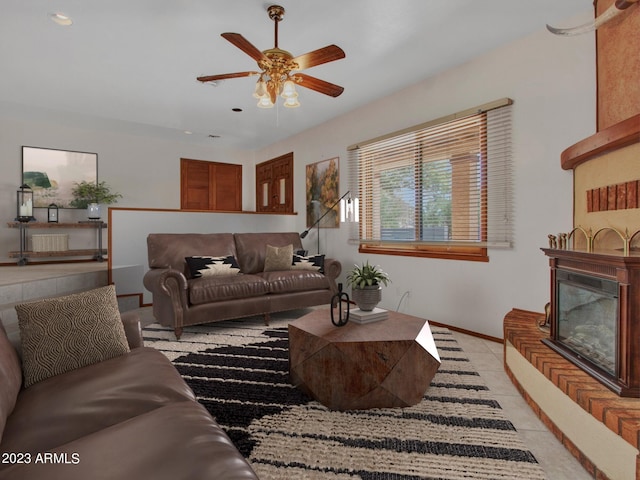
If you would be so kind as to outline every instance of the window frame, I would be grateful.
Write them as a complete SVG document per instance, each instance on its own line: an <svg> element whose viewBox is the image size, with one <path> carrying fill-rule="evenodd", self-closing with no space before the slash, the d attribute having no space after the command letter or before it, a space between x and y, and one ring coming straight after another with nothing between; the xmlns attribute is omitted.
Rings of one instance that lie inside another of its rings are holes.
<svg viewBox="0 0 640 480"><path fill-rule="evenodd" d="M489 262L488 251L486 247L447 245L447 246L424 243L419 245L417 244L392 243L376 244L370 242L368 243L361 243L358 250L360 253L403 256L457 260L484 262Z"/></svg>
<svg viewBox="0 0 640 480"><path fill-rule="evenodd" d="M485 131L480 134L484 140L480 150L479 167L479 194L480 198L479 225L479 241L417 241L399 242L365 239L373 237L373 219L365 220L366 208L361 208L361 222L358 227L358 239L360 253L471 261L489 262L487 243L488 221L488 194L489 185L488 174L487 121L486 114L488 110L513 104L509 98L493 102L397 132L368 141L364 144L351 146L347 150L356 150L361 146L448 122L467 116L481 113L485 114L481 127ZM442 159L429 159L421 153L413 158L415 189L415 198L414 215L416 216L415 229L421 229L422 206L422 172L425 162ZM368 185L360 192L361 181L358 177L357 168L352 165L351 176L352 191L358 191L363 198L361 204L373 205L374 185ZM463 157L447 159L452 164ZM421 143L416 141L417 151L422 149ZM369 235L362 235L364 229L369 229ZM452 190L455 184L452 179ZM361 162L356 160L356 164Z"/></svg>

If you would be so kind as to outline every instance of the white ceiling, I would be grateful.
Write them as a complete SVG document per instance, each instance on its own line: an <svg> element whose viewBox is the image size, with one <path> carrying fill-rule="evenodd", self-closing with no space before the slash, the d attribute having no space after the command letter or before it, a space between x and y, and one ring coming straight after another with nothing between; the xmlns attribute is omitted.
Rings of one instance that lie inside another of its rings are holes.
<svg viewBox="0 0 640 480"><path fill-rule="evenodd" d="M195 81L196 76L256 70L255 61L220 36L224 32L238 32L262 51L273 47L273 24L265 10L271 3L260 0L3 0L0 21L0 107L5 115L37 115L65 123L81 122L85 126L178 138L183 141L206 142L226 147L256 149L300 132L525 35L544 29L545 23L564 26L576 15L593 11L593 0L334 0L312 1L292 0L282 4L287 11L279 27L279 46L296 56L335 43L347 53L345 59L308 69L305 73L345 87L343 95L333 98L299 87L300 109L258 109L252 94L256 77L229 79L214 87ZM59 27L48 18L52 12L64 12L75 21L71 27ZM238 114L232 108L244 109Z"/></svg>

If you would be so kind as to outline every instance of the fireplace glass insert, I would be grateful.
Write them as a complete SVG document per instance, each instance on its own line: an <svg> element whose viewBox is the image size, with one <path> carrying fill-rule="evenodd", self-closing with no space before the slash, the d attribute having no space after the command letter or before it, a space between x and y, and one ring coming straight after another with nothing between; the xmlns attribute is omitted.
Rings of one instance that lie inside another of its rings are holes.
<svg viewBox="0 0 640 480"><path fill-rule="evenodd" d="M618 338L618 283L611 280L559 270L556 277L557 319L557 341L570 350L579 358L588 361L611 375L616 375L616 365Z"/></svg>

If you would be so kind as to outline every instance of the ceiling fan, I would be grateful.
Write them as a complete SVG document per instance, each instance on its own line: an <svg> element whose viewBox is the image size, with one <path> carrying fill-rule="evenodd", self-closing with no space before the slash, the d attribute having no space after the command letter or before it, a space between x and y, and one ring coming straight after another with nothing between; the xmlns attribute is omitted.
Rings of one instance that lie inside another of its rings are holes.
<svg viewBox="0 0 640 480"><path fill-rule="evenodd" d="M275 30L275 48L260 51L239 33L222 33L221 36L251 57L257 62L260 71L251 71L196 77L202 83L226 79L246 77L260 75L253 96L259 99L258 106L265 108L271 107L275 104L277 95L281 95L285 100L284 104L287 108L300 106L295 89L296 84L329 96L337 97L343 92L344 88L320 79L298 72L315 66L345 58L345 52L339 47L335 45L330 45L296 57L287 51L278 48L278 24L283 18L285 11L282 6L270 5L267 10L270 19L274 20Z"/></svg>

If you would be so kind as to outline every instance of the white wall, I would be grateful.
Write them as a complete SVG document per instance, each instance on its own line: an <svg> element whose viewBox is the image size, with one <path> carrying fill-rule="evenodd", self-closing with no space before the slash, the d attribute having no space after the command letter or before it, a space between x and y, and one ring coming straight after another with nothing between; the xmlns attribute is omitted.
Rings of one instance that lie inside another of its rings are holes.
<svg viewBox="0 0 640 480"><path fill-rule="evenodd" d="M356 246L347 244L347 228L321 230L322 245L327 254L343 261L343 274L354 263L367 259L387 270L394 282L383 291L383 308L396 309L404 292L409 291L409 297L402 300L400 311L495 337L502 337L502 318L513 307L541 312L549 297L548 261L538 248L547 246L547 234L572 230L572 173L560 169L560 154L566 148L595 132L595 43L592 35L569 38L558 37L542 31L323 125L258 152L257 158L269 158L293 150L295 154L295 205L303 212L305 164L340 156L342 193L347 189L346 146L504 97L514 99L515 216L515 247L508 250L489 249L490 262L485 263L379 255L359 255ZM314 250L316 238L313 232L307 239L309 249Z"/></svg>
<svg viewBox="0 0 640 480"><path fill-rule="evenodd" d="M6 252L18 250L18 230L6 228L6 222L14 219L16 214L16 191L21 184L22 170L22 145L98 153L98 178L105 181L124 196L113 206L124 207L180 209L180 157L239 164L243 164L243 209L254 210L255 183L253 152L226 150L218 147L153 137L84 129L43 121L32 121L22 118L8 118L5 111L0 113L0 217L0 263L15 263L16 259L9 259ZM95 248L95 238L91 238L91 232L76 231L58 232L54 233L69 233L70 248ZM73 209L60 210L60 222L74 222L86 219L85 212ZM34 209L34 215L38 220L46 221L46 209ZM48 233L41 230L32 233Z"/></svg>
<svg viewBox="0 0 640 480"><path fill-rule="evenodd" d="M11 220L15 214L15 193L21 178L21 146L26 145L95 152L99 153L99 176L125 195L117 207L179 208L179 157L244 164L243 204L246 210L254 207L253 164L292 151L295 157L294 180L296 217L294 228L301 231L305 229L305 165L337 156L341 158L342 190L346 189L346 147L351 144L503 97L514 99L514 134L516 215L515 246L510 250L490 250L490 263L482 263L372 255L368 257L389 272L394 282L383 293L383 307L395 309L403 293L409 291L411 296L402 300L401 311L492 336L502 337L502 318L513 307L541 311L549 298L548 262L538 248L545 246L547 234L570 230L572 226L572 174L560 169L560 154L567 147L595 132L595 42L592 34L569 38L556 37L542 29L537 33L309 131L256 152L234 152L172 140L74 128L45 121L37 122L0 115L0 218ZM344 270L366 258L357 254L357 247L347 243L347 229L321 229L321 248L327 254L342 261ZM7 261L3 253L16 248L17 232L0 225L0 262ZM316 250L317 229L305 239L306 248ZM589 14L575 20L580 23L589 21ZM146 265L146 258L135 263Z"/></svg>

